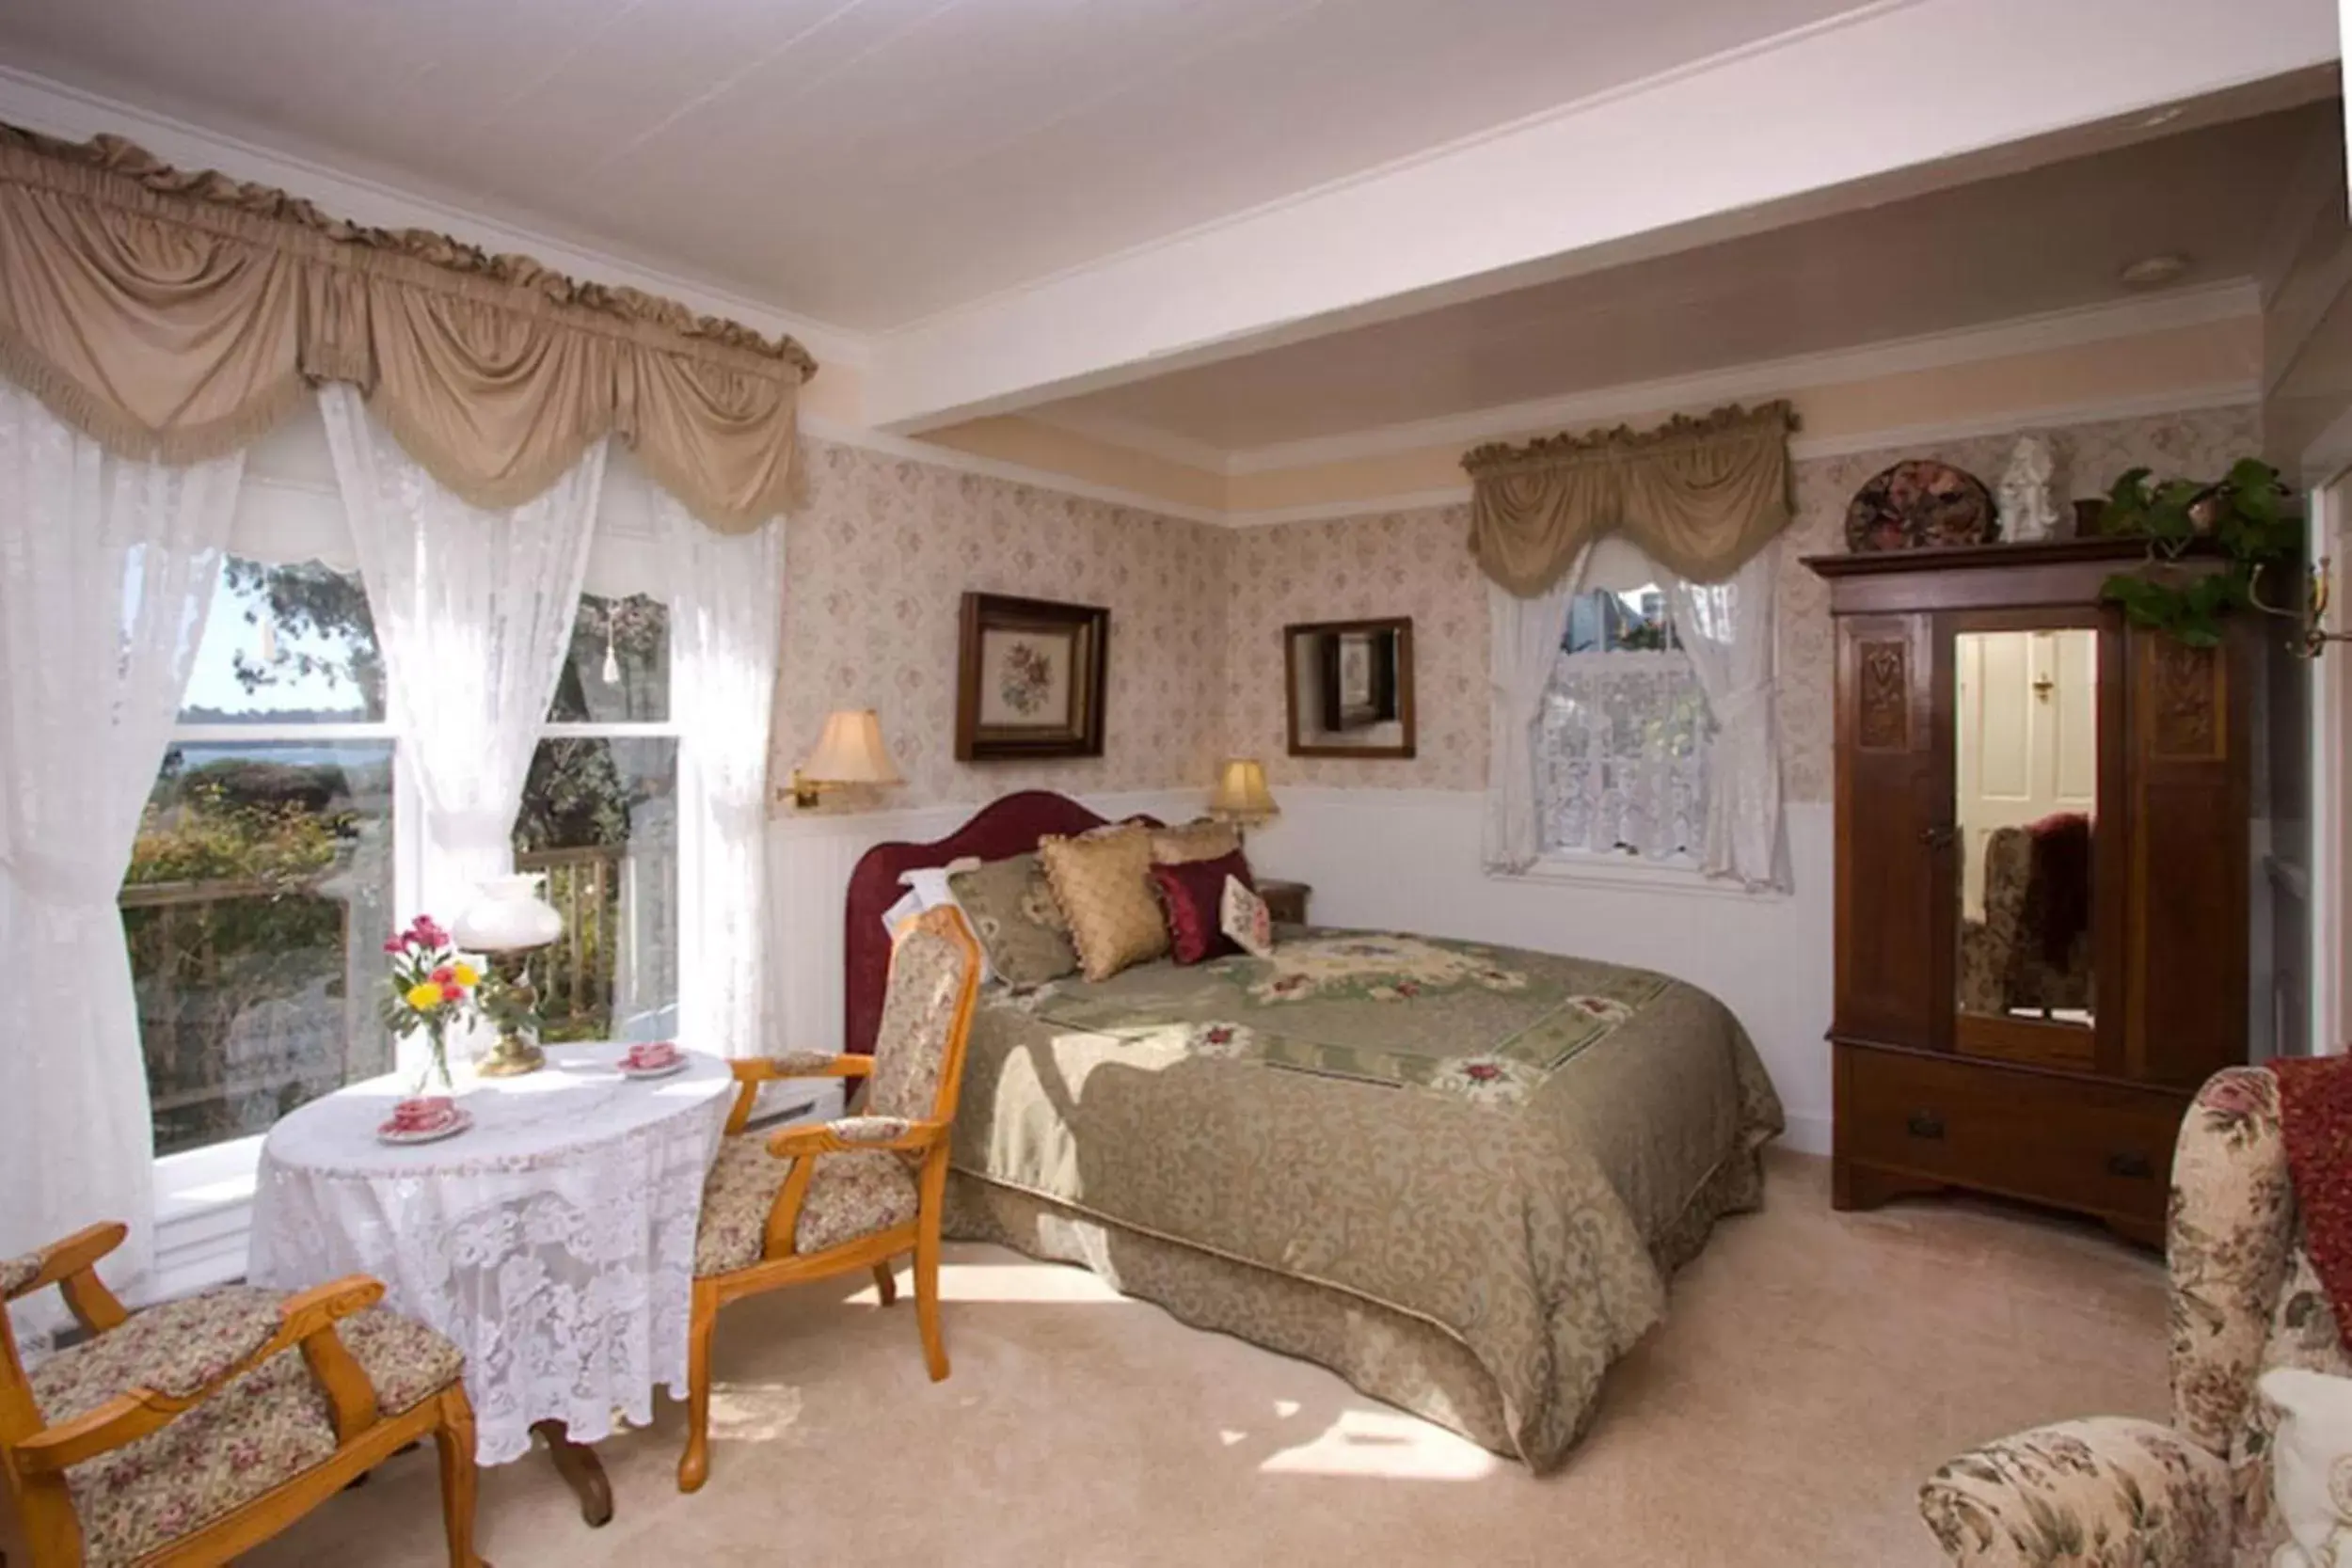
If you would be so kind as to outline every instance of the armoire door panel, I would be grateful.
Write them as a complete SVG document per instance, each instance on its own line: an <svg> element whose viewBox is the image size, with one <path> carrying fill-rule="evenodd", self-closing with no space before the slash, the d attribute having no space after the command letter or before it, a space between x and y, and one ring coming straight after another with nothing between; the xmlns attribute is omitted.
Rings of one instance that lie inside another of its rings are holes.
<svg viewBox="0 0 2352 1568"><path fill-rule="evenodd" d="M1938 987L1936 868L1950 829L1947 793L1941 784L1931 692L1933 657L1926 616L1855 616L1839 621L1837 784L1836 1031L1840 1036L1924 1048L1938 1046L1950 1010L1948 990Z"/></svg>
<svg viewBox="0 0 2352 1568"><path fill-rule="evenodd" d="M2244 637L2220 649L2201 649L2137 629L2130 634L2132 853L2126 959L2131 985L2125 1071L2142 1081L2191 1088L2220 1067L2246 1059L2249 957L2246 940L2249 889L2248 770L2241 756L2249 730L2233 692Z"/></svg>

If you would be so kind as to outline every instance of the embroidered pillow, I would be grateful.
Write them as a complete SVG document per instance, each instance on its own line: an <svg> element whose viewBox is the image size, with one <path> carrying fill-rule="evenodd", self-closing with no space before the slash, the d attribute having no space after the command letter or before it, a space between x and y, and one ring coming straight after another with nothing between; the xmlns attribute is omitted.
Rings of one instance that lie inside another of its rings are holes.
<svg viewBox="0 0 2352 1568"><path fill-rule="evenodd" d="M1171 864L1216 860L1238 853L1242 847L1238 832L1232 825L1205 817L1176 827L1151 831L1152 859L1155 864Z"/></svg>
<svg viewBox="0 0 2352 1568"><path fill-rule="evenodd" d="M1081 971L1089 980L1101 981L1136 963L1160 956L1168 950L1168 935L1151 878L1151 839L1149 831L1137 824L1073 838L1046 836L1037 851L1055 896L1068 924Z"/></svg>
<svg viewBox="0 0 2352 1568"><path fill-rule="evenodd" d="M1242 950L1222 930L1222 890L1229 877L1255 889L1245 857L1236 851L1219 858L1154 865L1150 869L1165 908L1173 960L1180 965L1190 965Z"/></svg>
<svg viewBox="0 0 2352 1568"><path fill-rule="evenodd" d="M1250 885L1229 874L1223 885L1220 903L1220 928L1244 951L1257 958L1269 958L1275 946L1272 919L1267 906Z"/></svg>
<svg viewBox="0 0 2352 1568"><path fill-rule="evenodd" d="M948 874L947 887L971 926L993 974L1013 986L1036 986L1076 973L1078 960L1037 854L1025 854Z"/></svg>
<svg viewBox="0 0 2352 1568"><path fill-rule="evenodd" d="M2282 1414L2271 1454L2273 1498L2287 1541L2270 1560L2274 1568L2316 1568L2338 1560L2338 1542L2352 1541L2352 1381L2300 1368L2277 1368L2264 1373L2257 1384L2260 1396Z"/></svg>

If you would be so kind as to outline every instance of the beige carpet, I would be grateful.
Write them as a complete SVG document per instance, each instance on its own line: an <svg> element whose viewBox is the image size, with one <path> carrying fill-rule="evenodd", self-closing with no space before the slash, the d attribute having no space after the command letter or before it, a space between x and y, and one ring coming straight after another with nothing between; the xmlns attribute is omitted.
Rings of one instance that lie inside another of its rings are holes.
<svg viewBox="0 0 2352 1568"><path fill-rule="evenodd" d="M1326 1371L1180 1324L1154 1307L1116 1298L1085 1273L984 1247L952 1247L945 1275L953 1378L934 1386L924 1378L910 1300L881 1310L870 1288L821 1287L731 1307L720 1324L714 1474L699 1497L676 1494L677 1413L604 1447L620 1501L614 1523L588 1532L542 1456L485 1474L481 1544L499 1568L640 1564L1364 1564L1368 1563L1897 1565L1941 1561L1914 1513L1913 1489L1933 1465L1965 1444L2045 1419L2098 1412L2160 1415L2164 1405L2164 1281L2157 1261L2091 1230L1982 1207L1914 1203L1862 1216L1830 1212L1824 1162L1776 1154L1766 1211L1730 1220L1676 1285L1670 1321L1613 1372L1597 1429L1562 1471L1543 1479L1363 1397ZM389 1568L441 1560L431 1456L412 1452L246 1561L262 1568Z"/></svg>

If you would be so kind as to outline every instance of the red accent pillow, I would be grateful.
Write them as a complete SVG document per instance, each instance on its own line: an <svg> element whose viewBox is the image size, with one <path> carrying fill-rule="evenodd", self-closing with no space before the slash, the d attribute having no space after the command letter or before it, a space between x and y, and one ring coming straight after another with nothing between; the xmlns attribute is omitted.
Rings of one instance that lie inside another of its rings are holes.
<svg viewBox="0 0 2352 1568"><path fill-rule="evenodd" d="M1223 888L1228 877L1236 878L1255 891L1255 882L1243 852L1236 851L1216 859L1152 866L1149 871L1159 892L1170 935L1173 962L1185 966L1242 951L1221 929L1220 910Z"/></svg>

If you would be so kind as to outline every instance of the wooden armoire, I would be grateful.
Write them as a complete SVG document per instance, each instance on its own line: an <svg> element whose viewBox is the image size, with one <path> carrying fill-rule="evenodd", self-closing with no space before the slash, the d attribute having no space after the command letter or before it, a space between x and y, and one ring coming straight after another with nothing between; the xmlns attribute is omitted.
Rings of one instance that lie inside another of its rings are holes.
<svg viewBox="0 0 2352 1568"><path fill-rule="evenodd" d="M2190 1096L2213 1070L2247 1059L2249 1031L2249 871L2256 705L2262 700L2259 616L2235 616L2221 648L2200 648L2134 626L2099 599L2102 580L2141 556L2129 541L2096 539L1809 558L1807 565L1829 583L1836 631L1834 1204L1846 1210L1943 1188L1971 1189L2083 1212L2137 1240L2162 1244L2172 1146Z"/></svg>

